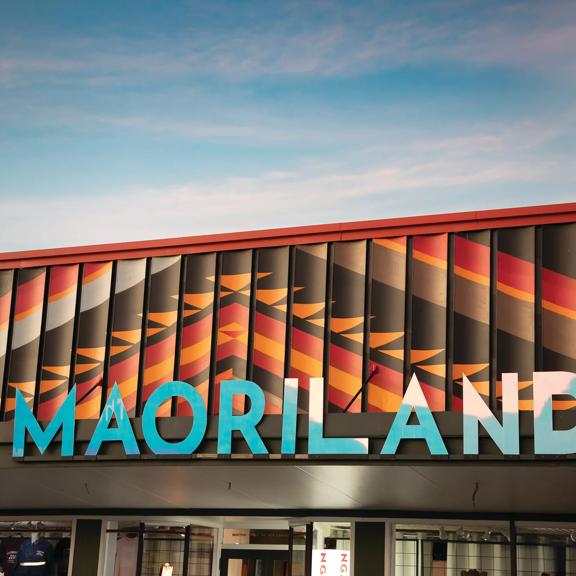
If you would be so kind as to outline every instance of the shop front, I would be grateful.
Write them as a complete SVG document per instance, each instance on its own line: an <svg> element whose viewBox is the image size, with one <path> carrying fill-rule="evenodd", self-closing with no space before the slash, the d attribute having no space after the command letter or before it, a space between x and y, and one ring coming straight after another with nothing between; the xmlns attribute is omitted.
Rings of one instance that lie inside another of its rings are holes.
<svg viewBox="0 0 576 576"><path fill-rule="evenodd" d="M576 575L576 205L570 204L43 251L0 254L0 567L6 576L337 576L513 576Z"/></svg>

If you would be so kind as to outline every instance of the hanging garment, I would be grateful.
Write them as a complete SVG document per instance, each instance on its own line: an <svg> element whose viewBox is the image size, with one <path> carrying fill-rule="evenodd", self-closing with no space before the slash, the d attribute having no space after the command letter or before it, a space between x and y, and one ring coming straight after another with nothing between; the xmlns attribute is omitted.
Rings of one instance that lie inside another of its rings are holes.
<svg viewBox="0 0 576 576"><path fill-rule="evenodd" d="M59 540L56 545L54 551L54 563L56 567L56 572L57 576L67 576L70 552L70 538L66 537Z"/></svg>
<svg viewBox="0 0 576 576"><path fill-rule="evenodd" d="M134 537L135 538L122 537L117 542L114 576L136 576L136 572L138 549L138 538Z"/></svg>
<svg viewBox="0 0 576 576"><path fill-rule="evenodd" d="M22 538L12 538L2 538L0 541L0 567L3 571L5 576L13 576L16 565L16 559L18 551L22 542Z"/></svg>
<svg viewBox="0 0 576 576"><path fill-rule="evenodd" d="M22 544L18 552L16 559L16 567L14 572L14 576L51 576L52 568L52 560L53 552L51 544L41 536L34 542L27 538Z"/></svg>

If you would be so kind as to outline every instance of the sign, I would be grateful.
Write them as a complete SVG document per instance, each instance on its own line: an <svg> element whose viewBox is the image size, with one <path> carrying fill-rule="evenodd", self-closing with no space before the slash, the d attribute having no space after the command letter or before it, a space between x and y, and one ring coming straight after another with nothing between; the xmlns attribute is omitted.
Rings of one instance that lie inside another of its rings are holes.
<svg viewBox="0 0 576 576"><path fill-rule="evenodd" d="M313 550L312 557L312 576L341 576L350 574L350 555L349 551L339 550Z"/></svg>
<svg viewBox="0 0 576 576"><path fill-rule="evenodd" d="M192 386L184 382L175 381L159 386L146 401L141 421L143 437L149 451L157 455L192 455L199 449L206 433L208 419L206 406L199 392ZM502 453L511 456L520 454L519 430L518 373L502 374L502 422L491 410L467 378L463 376L463 454L479 455L479 430L481 425ZM270 454L257 428L264 415L265 399L264 392L254 381L222 381L220 388L217 448L218 455L231 455L233 433L241 434L253 455ZM562 395L576 396L576 374L567 372L534 372L533 379L534 454L563 455L576 453L576 429L558 430L554 429L553 398ZM431 455L447 456L448 451L418 380L414 374L391 426L387 431L381 453L386 456L396 455L400 443L415 440L425 441ZM77 456L75 441L75 424L76 390L74 386L54 417L45 428L40 425L20 391L16 388L16 397L13 442L13 458L23 458L27 433L42 455L57 435L61 431L61 457ZM359 437L324 437L324 384L322 378L310 378L309 383L308 444L307 453L311 455L368 455L368 439ZM141 449L117 385L115 384L83 455L90 457L98 456L103 445L110 442L122 443L126 456L140 455ZM172 398L178 398L190 405L193 416L191 428L186 437L173 441L164 440L158 429L156 416L162 404ZM282 419L281 455L293 456L296 452L296 428L299 384L297 379L285 379ZM249 411L240 415L233 413L233 400L239 394L248 399ZM416 413L417 423L408 423L412 413Z"/></svg>

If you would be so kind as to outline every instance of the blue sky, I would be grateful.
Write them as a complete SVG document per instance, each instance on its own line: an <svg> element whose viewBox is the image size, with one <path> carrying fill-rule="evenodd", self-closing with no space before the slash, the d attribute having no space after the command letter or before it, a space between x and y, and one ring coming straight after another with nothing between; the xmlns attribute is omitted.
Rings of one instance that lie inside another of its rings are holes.
<svg viewBox="0 0 576 576"><path fill-rule="evenodd" d="M0 0L0 251L142 239L441 212L571 201L576 199L576 2L559 0L511 2L486 0L366 1L283 1L104 0L93 2L50 0Z"/></svg>

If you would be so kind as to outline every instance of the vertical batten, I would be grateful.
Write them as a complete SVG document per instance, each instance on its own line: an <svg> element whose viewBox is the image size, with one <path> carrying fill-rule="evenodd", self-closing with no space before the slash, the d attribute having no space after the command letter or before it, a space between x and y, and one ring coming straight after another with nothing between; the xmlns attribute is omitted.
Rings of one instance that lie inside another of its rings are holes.
<svg viewBox="0 0 576 576"><path fill-rule="evenodd" d="M503 373L519 372L519 410L532 410L532 376L535 366L534 346L535 342L535 231L533 227L504 229L498 231L497 291L497 395L499 408L501 401L501 378Z"/></svg>
<svg viewBox="0 0 576 576"><path fill-rule="evenodd" d="M75 316L79 269L78 265L52 267L50 274L43 355L39 391L37 415L39 420L51 420L60 407L68 394L70 380L70 368L73 343L74 320Z"/></svg>
<svg viewBox="0 0 576 576"><path fill-rule="evenodd" d="M417 375L428 404L433 411L445 411L446 366L447 276L448 234L436 234L423 236L415 236L413 242L413 279L412 302L412 334L410 358L411 371Z"/></svg>
<svg viewBox="0 0 576 576"><path fill-rule="evenodd" d="M354 396L362 387L364 336L364 319L366 267L366 241L355 241L353 242L336 242L333 246L332 289L332 306L330 322L330 343L328 389L328 411L340 412L347 407ZM360 394L348 409L349 412L361 412L362 398Z"/></svg>
<svg viewBox="0 0 576 576"><path fill-rule="evenodd" d="M146 266L145 258L132 260L118 261L117 265L114 292L114 308L112 322L109 365L106 386L108 396L114 385L118 385L128 413L131 417L136 415L136 407L142 321Z"/></svg>
<svg viewBox="0 0 576 576"><path fill-rule="evenodd" d="M290 362L290 377L299 379L300 389L298 399L298 404L300 409L307 412L309 404L309 379L322 377L323 373L324 341L324 332L326 308L326 285L328 248L327 244L295 246L295 262L292 313L292 324Z"/></svg>
<svg viewBox="0 0 576 576"><path fill-rule="evenodd" d="M405 236L396 238L378 239L373 241L372 256L370 341L370 361L377 370L368 386L368 412L394 412L399 409L403 395L404 359L406 279L406 254L407 240Z"/></svg>
<svg viewBox="0 0 576 576"><path fill-rule="evenodd" d="M174 375L174 369L176 338L181 257L176 256L151 258L149 298L145 338L145 353L142 398L143 407L152 393L161 385L172 380ZM158 411L158 416L171 416L171 401L166 401Z"/></svg>
<svg viewBox="0 0 576 576"><path fill-rule="evenodd" d="M266 397L265 414L277 414L282 412L282 405L285 356L286 326L288 291L289 247L259 249L256 284L254 330L253 347L253 378L262 388Z"/></svg>
<svg viewBox="0 0 576 576"><path fill-rule="evenodd" d="M220 383L224 380L244 380L247 375L247 366L252 270L252 251L243 251L226 252L222 254L222 269L220 279L219 310L216 361L215 390L213 410L215 414L219 414L219 395ZM234 396L234 411L241 414L244 410L244 402L241 396Z"/></svg>
<svg viewBox="0 0 576 576"><path fill-rule="evenodd" d="M181 345L179 367L179 379L186 382L195 388L201 395L208 407L209 392L210 358L213 325L216 269L216 253L187 256L184 291L183 299ZM177 409L177 415L192 415L191 409L188 403L181 401Z"/></svg>
<svg viewBox="0 0 576 576"><path fill-rule="evenodd" d="M77 387L77 398L76 415L78 419L93 419L99 417L102 399L104 379L104 364L106 348L110 293L112 278L112 261L102 263L86 263L83 268L82 289L77 347L75 351L76 358L75 371L75 383Z"/></svg>
<svg viewBox="0 0 576 576"><path fill-rule="evenodd" d="M457 233L454 239L454 265L450 273L454 275L453 300L453 356L452 385L453 389L452 410L462 412L462 375L466 375L485 402L489 404L490 388L490 334L489 330L490 316L490 231Z"/></svg>

